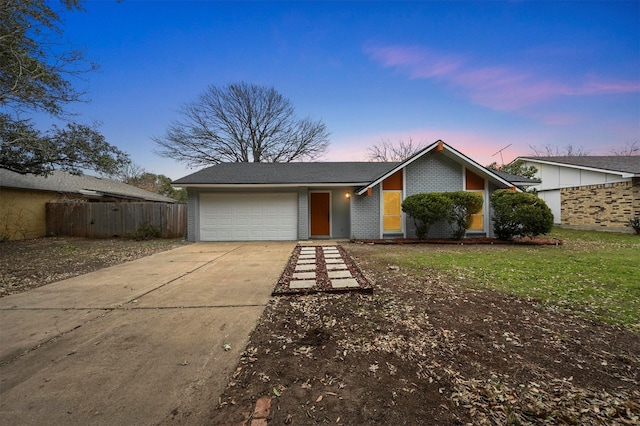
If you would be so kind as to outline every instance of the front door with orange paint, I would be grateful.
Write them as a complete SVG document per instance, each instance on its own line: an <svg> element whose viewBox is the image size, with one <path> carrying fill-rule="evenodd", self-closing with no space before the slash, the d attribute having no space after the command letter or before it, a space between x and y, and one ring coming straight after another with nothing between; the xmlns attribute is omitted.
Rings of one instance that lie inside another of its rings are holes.
<svg viewBox="0 0 640 426"><path fill-rule="evenodd" d="M310 208L311 236L330 236L330 193L324 192L312 192L310 195Z"/></svg>

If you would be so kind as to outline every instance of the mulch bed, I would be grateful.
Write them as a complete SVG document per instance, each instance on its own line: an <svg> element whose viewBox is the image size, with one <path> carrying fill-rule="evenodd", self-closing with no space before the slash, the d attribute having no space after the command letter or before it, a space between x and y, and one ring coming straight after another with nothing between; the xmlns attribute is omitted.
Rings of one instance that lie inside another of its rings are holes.
<svg viewBox="0 0 640 426"><path fill-rule="evenodd" d="M278 281L272 294L275 295L310 294L320 292L341 293L355 291L369 293L373 292L371 284L366 278L360 269L354 262L344 249L339 245L335 246L340 254L347 268L353 277L358 283L360 287L336 288L332 287L330 280L328 276L327 265L324 256L323 248L328 246L315 246L316 254L316 273L315 284L312 288L294 289L290 288L289 284L292 279L301 252L302 246L298 245L294 249L285 268Z"/></svg>

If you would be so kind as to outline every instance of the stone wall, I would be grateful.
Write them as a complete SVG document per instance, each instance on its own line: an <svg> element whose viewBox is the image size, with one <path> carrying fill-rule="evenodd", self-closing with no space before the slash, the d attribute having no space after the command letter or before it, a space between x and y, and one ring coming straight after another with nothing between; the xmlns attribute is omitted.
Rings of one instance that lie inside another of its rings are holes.
<svg viewBox="0 0 640 426"><path fill-rule="evenodd" d="M634 177L633 181L565 188L561 189L561 216L563 225L599 228L599 227L618 228L622 229L626 227L631 217L640 215L640 179Z"/></svg>

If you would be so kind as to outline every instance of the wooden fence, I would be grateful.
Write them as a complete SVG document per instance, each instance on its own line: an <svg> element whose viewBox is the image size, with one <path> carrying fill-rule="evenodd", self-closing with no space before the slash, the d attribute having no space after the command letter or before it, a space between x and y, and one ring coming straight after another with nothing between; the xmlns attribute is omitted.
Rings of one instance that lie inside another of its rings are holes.
<svg viewBox="0 0 640 426"><path fill-rule="evenodd" d="M46 221L47 235L53 235L92 238L100 238L123 237L135 232L145 226L152 225L159 230L161 238L177 238L186 236L187 218L187 205L183 204L155 203L136 203L76 202L58 202L46 204Z"/></svg>

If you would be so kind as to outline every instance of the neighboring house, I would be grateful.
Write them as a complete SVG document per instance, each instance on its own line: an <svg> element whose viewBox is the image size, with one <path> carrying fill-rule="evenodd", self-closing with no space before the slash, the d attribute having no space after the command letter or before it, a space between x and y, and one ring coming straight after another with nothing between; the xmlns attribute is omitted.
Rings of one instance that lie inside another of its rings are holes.
<svg viewBox="0 0 640 426"><path fill-rule="evenodd" d="M491 170L503 179L510 182L517 187L525 190L533 186L538 185L542 182L538 178L531 179L521 176L501 171L495 170Z"/></svg>
<svg viewBox="0 0 640 426"><path fill-rule="evenodd" d="M224 163L209 167L175 181L174 185L186 188L188 195L188 240L193 241L265 240L303 240L311 238L339 238L372 239L400 237L415 237L415 222L401 211L401 202L408 196L419 193L468 190L480 193L484 199L484 207L474 218L474 225L469 235L488 235L492 233L489 204L489 195L498 188L514 188L513 184L493 171L487 169L441 141L437 141L403 162L358 162ZM448 237L452 234L448 226L442 223L431 228L429 237Z"/></svg>
<svg viewBox="0 0 640 426"><path fill-rule="evenodd" d="M630 230L627 226L630 218L634 216L640 216L640 156L555 156L553 157L518 157L528 166L535 166L538 170L535 176L541 180L541 184L534 186L540 197L546 201L554 215L554 222L558 224L589 228L606 228L612 230Z"/></svg>
<svg viewBox="0 0 640 426"><path fill-rule="evenodd" d="M75 201L126 202L132 201L139 202L152 202L175 203L176 200L147 191L113 180L86 175L77 176L63 171L56 171L47 177L38 176L30 174L24 175L0 168L0 239L19 239L40 237L46 235L46 203L54 201Z"/></svg>

